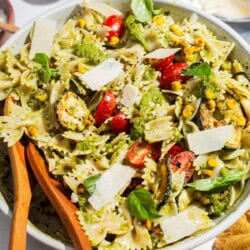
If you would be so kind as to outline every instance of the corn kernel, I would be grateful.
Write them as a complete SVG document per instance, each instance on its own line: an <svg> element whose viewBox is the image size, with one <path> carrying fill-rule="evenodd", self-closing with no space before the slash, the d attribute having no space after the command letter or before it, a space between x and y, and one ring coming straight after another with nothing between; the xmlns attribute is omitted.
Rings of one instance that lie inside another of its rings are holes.
<svg viewBox="0 0 250 250"><path fill-rule="evenodd" d="M145 225L148 230L152 229L152 223L148 218L145 222Z"/></svg>
<svg viewBox="0 0 250 250"><path fill-rule="evenodd" d="M171 41L175 46L179 45L181 41L179 41L181 40L175 37L171 37Z"/></svg>
<svg viewBox="0 0 250 250"><path fill-rule="evenodd" d="M210 202L209 198L205 195L203 194L202 198L201 196L199 200L202 205L208 205Z"/></svg>
<svg viewBox="0 0 250 250"><path fill-rule="evenodd" d="M84 19L79 19L77 23L80 28L84 28L86 25L86 20Z"/></svg>
<svg viewBox="0 0 250 250"><path fill-rule="evenodd" d="M154 16L152 20L152 22L158 25L164 24L165 22L164 18L160 15L156 15L158 16Z"/></svg>
<svg viewBox="0 0 250 250"><path fill-rule="evenodd" d="M215 157L210 157L207 162L207 163L209 167L213 167L213 168L217 166L218 164L218 159Z"/></svg>
<svg viewBox="0 0 250 250"><path fill-rule="evenodd" d="M187 105L186 106L183 111L183 113L182 113L184 118L188 118L191 117L195 109L195 107L193 105L189 104Z"/></svg>
<svg viewBox="0 0 250 250"><path fill-rule="evenodd" d="M227 60L228 61L224 61L222 65L222 69L225 70L231 71L232 67L232 63L231 62Z"/></svg>
<svg viewBox="0 0 250 250"><path fill-rule="evenodd" d="M201 172L204 172L202 173L209 177L212 177L213 173L213 172L214 171L205 169Z"/></svg>
<svg viewBox="0 0 250 250"><path fill-rule="evenodd" d="M92 121L87 118L85 118L84 122L88 125L90 126L94 124L94 121Z"/></svg>
<svg viewBox="0 0 250 250"><path fill-rule="evenodd" d="M182 87L181 82L179 81L175 81L171 83L172 90L177 91L179 91Z"/></svg>
<svg viewBox="0 0 250 250"><path fill-rule="evenodd" d="M192 47L194 52L199 52L201 49L202 48L198 46L194 46Z"/></svg>
<svg viewBox="0 0 250 250"><path fill-rule="evenodd" d="M180 30L180 26L177 24L171 24L170 27L171 31L173 31L173 33L177 36L181 36L182 34L182 32Z"/></svg>
<svg viewBox="0 0 250 250"><path fill-rule="evenodd" d="M84 73L88 70L87 69L84 65L81 64L80 63L77 67L78 72L83 73Z"/></svg>
<svg viewBox="0 0 250 250"><path fill-rule="evenodd" d="M195 40L194 44L199 47L201 48L205 46L205 40L201 37L196 37Z"/></svg>
<svg viewBox="0 0 250 250"><path fill-rule="evenodd" d="M204 92L206 99L212 99L216 98L216 96L214 92L208 89L209 90L205 90Z"/></svg>
<svg viewBox="0 0 250 250"><path fill-rule="evenodd" d="M114 36L110 39L109 44L110 45L114 46L117 45L120 41L119 37L115 36Z"/></svg>
<svg viewBox="0 0 250 250"><path fill-rule="evenodd" d="M36 94L36 99L37 99L42 102L45 102L48 98L48 94L46 93L42 93L37 95Z"/></svg>
<svg viewBox="0 0 250 250"><path fill-rule="evenodd" d="M28 127L27 131L30 136L32 137L36 135L37 133L38 132L36 127L32 126Z"/></svg>
<svg viewBox="0 0 250 250"><path fill-rule="evenodd" d="M226 102L227 107L230 109L234 109L236 104L234 99L228 99Z"/></svg>
<svg viewBox="0 0 250 250"><path fill-rule="evenodd" d="M184 47L188 47L189 44L188 43L186 40L181 40L180 43L180 45Z"/></svg>
<svg viewBox="0 0 250 250"><path fill-rule="evenodd" d="M195 60L195 56L193 54L189 54L184 57L186 61L193 62Z"/></svg>
<svg viewBox="0 0 250 250"><path fill-rule="evenodd" d="M239 116L238 119L237 123L239 126L243 126L243 128L246 124L246 120L245 117L241 116Z"/></svg>
<svg viewBox="0 0 250 250"><path fill-rule="evenodd" d="M186 47L184 48L184 52L186 55L190 55L194 53L194 51L193 47Z"/></svg>
<svg viewBox="0 0 250 250"><path fill-rule="evenodd" d="M240 63L236 60L233 62L233 66L234 72L235 73L243 72L244 71Z"/></svg>
<svg viewBox="0 0 250 250"><path fill-rule="evenodd" d="M214 110L216 106L216 102L213 100L208 100L207 103L207 105L210 110Z"/></svg>

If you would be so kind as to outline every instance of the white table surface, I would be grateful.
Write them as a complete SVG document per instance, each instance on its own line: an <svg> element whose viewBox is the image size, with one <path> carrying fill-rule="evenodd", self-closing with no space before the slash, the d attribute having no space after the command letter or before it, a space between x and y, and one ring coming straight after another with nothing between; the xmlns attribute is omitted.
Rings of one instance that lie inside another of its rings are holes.
<svg viewBox="0 0 250 250"><path fill-rule="evenodd" d="M61 4L64 2L68 2L70 0L10 0L14 8L15 14L16 26L17 24L20 28L33 18L49 9ZM8 250L8 244L10 225L10 218L7 217L0 212L0 250ZM28 240L27 247L28 250L46 250L51 249L32 238L28 236ZM233 27L240 32L246 40L250 43L250 30L249 25L237 25ZM212 250L212 245L214 240L210 240L210 241L203 245L197 248L192 250Z"/></svg>

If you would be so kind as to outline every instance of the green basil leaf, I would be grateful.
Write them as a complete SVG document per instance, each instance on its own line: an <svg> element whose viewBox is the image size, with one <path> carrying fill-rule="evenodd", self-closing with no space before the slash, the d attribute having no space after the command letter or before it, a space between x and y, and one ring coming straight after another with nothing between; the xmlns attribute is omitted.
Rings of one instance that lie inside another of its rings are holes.
<svg viewBox="0 0 250 250"><path fill-rule="evenodd" d="M210 65L207 63L195 63L193 64L182 73L185 75L201 77L209 78L212 72L211 69Z"/></svg>
<svg viewBox="0 0 250 250"><path fill-rule="evenodd" d="M46 54L42 53L36 53L34 59L34 61L40 64L40 68L39 72L41 80L46 83L48 83L52 77L54 77L58 75L58 71L56 69L52 68L49 67L50 61L49 57Z"/></svg>
<svg viewBox="0 0 250 250"><path fill-rule="evenodd" d="M152 11L153 13L152 6L153 5L152 0L132 0L131 3L131 9L134 15L136 20L140 22L145 22L149 21L152 17Z"/></svg>
<svg viewBox="0 0 250 250"><path fill-rule="evenodd" d="M96 188L96 184L97 180L101 177L101 174L97 174L87 178L88 179L85 179L83 184L85 188L91 196L93 194Z"/></svg>
<svg viewBox="0 0 250 250"><path fill-rule="evenodd" d="M189 183L185 185L192 188L193 188L200 191L210 191L214 192L221 191L238 182L243 178L247 171L233 170L226 175L222 177L215 177L204 179L198 180L192 183Z"/></svg>
<svg viewBox="0 0 250 250"><path fill-rule="evenodd" d="M155 219L160 217L156 209L156 206L152 198L152 197L151 193L146 190L142 188L140 188L133 190L129 195L127 201L128 208L131 214L131 215L135 216L138 220Z"/></svg>

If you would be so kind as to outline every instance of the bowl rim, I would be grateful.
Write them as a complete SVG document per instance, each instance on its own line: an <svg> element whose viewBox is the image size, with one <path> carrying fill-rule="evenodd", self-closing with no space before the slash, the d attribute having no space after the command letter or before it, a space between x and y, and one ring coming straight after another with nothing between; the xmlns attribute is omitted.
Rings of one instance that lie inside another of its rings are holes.
<svg viewBox="0 0 250 250"><path fill-rule="evenodd" d="M249 195L239 204L237 204L237 211L233 211L229 214L221 221L212 228L206 232L201 234L189 240L191 241L185 244L181 243L176 246L170 246L165 249L178 250L192 249L204 243L213 238L220 233L226 229L236 221L242 215L250 208L250 197ZM156 4L168 5L192 12L197 14L201 17L208 21L212 24L220 28L236 41L237 41L242 48L250 55L250 47L246 41L234 30L227 24L218 18L209 14L208 14L203 11L186 4L182 2L180 3L174 2L170 0L155 0ZM1 48L1 50L6 49L12 46L16 40L23 32L30 30L34 22L38 19L45 18L56 12L62 11L66 9L82 3L82 0L73 0L66 3L59 3L55 6L40 15L37 16L32 19L25 25L4 44ZM47 234L44 233L37 228L29 221L27 228L28 234L42 243L48 246L52 247L56 249L67 250L72 250L73 248L64 244L60 241L53 238ZM11 217L12 213L5 200L1 196L1 191L0 193L0 210L7 215Z"/></svg>

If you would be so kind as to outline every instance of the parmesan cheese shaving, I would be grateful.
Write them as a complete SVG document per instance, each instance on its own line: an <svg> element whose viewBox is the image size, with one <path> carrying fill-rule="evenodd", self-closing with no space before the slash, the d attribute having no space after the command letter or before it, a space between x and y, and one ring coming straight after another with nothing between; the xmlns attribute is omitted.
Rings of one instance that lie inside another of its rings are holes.
<svg viewBox="0 0 250 250"><path fill-rule="evenodd" d="M157 49L152 52L145 55L144 58L149 59L163 59L175 54L176 53L182 49L180 48L159 48L161 49Z"/></svg>

